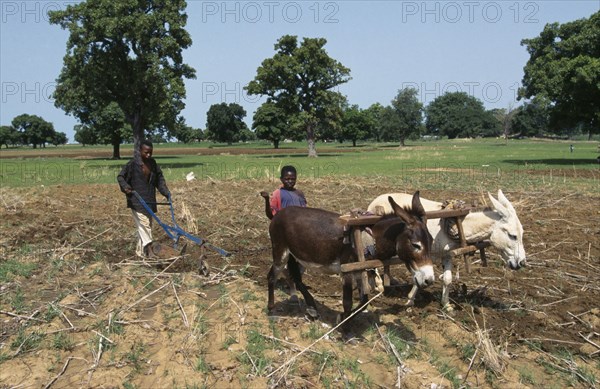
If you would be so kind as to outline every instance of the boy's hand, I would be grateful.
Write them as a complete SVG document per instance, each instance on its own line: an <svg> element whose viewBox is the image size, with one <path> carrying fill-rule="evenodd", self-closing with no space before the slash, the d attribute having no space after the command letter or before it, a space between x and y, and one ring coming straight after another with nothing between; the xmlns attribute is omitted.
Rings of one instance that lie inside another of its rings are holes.
<svg viewBox="0 0 600 389"><path fill-rule="evenodd" d="M132 188L126 188L125 187L124 192L128 195L132 194L133 191Z"/></svg>
<svg viewBox="0 0 600 389"><path fill-rule="evenodd" d="M269 197L269 193L265 191L261 191L260 194L262 197L268 199Z"/></svg>

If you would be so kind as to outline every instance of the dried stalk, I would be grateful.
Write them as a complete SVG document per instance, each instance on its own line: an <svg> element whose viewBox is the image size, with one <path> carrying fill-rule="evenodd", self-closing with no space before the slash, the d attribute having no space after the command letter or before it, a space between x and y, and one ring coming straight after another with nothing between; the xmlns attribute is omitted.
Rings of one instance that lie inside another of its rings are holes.
<svg viewBox="0 0 600 389"><path fill-rule="evenodd" d="M476 322L473 308L471 306L471 316L477 328L476 332L479 340L477 351L481 346L483 355L481 358L484 364L496 374L501 375L504 369L504 361L495 348L487 332L485 322L485 315L482 315L483 319L483 331L479 326L477 320Z"/></svg>
<svg viewBox="0 0 600 389"><path fill-rule="evenodd" d="M399 353L394 345L390 340L389 337L385 336L382 332L380 327L376 326L379 334L382 339L385 348L388 353L392 353L396 359L398 363L397 368L397 378L396 387L401 389L402 385L401 384L403 376L404 376L408 369L403 362Z"/></svg>
<svg viewBox="0 0 600 389"><path fill-rule="evenodd" d="M587 342L599 349L599 350L594 353L600 352L600 345L596 344L596 343L591 341L588 337L585 336L580 332L579 331L579 335ZM589 334L588 336L590 336Z"/></svg>
<svg viewBox="0 0 600 389"><path fill-rule="evenodd" d="M104 338L106 340L110 343L114 345L115 344L114 341L113 341L101 333L95 330L92 330L92 332L93 332L100 337Z"/></svg>
<svg viewBox="0 0 600 389"><path fill-rule="evenodd" d="M123 310L120 312L121 314L126 312L144 300L148 298L161 290L171 284L169 281L168 283L166 283L162 286L158 288L152 292L144 296L132 304L128 306Z"/></svg>
<svg viewBox="0 0 600 389"><path fill-rule="evenodd" d="M48 389L55 383L58 378L64 374L69 364L72 359L80 359L82 358L71 357L73 356L69 357L68 357L62 369L44 388L44 389Z"/></svg>
<svg viewBox="0 0 600 389"><path fill-rule="evenodd" d="M545 307L553 305L566 301L576 298L578 298L578 296L572 296L567 298L555 301L550 303L539 305L541 307Z"/></svg>
<svg viewBox="0 0 600 389"><path fill-rule="evenodd" d="M98 317L98 316L92 313L86 312L86 311L71 307L70 307L66 305L59 305L61 304L57 305L62 308L66 308L74 311L81 315L87 316ZM60 311L63 316L68 323L72 326L74 326L72 324L64 314L62 311Z"/></svg>
<svg viewBox="0 0 600 389"><path fill-rule="evenodd" d="M27 316L21 315L6 311L0 311L0 314L4 314L10 316L22 319L40 322L44 323L46 321L38 319L31 317L34 315Z"/></svg>
<svg viewBox="0 0 600 389"><path fill-rule="evenodd" d="M238 315L240 319L241 325L243 326L245 322L245 315L246 315L245 311L241 308L239 306L233 299L233 298L230 297L230 299L237 308L238 310Z"/></svg>
<svg viewBox="0 0 600 389"><path fill-rule="evenodd" d="M582 344L583 343L577 342L567 341L555 339L543 338L519 338L518 341L524 341L549 342L576 345L581 346Z"/></svg>
<svg viewBox="0 0 600 389"><path fill-rule="evenodd" d="M186 328L189 328L189 322L187 316L179 298L176 289L175 285L172 281L171 283L174 293L175 297L181 312L183 321Z"/></svg>
<svg viewBox="0 0 600 389"><path fill-rule="evenodd" d="M590 324L589 323L584 321L577 316L581 316L583 314L577 315L575 315L568 311L567 312L568 314L575 319L581 323L588 328L592 328Z"/></svg>
<svg viewBox="0 0 600 389"><path fill-rule="evenodd" d="M268 335L260 334L260 336L266 339L267 339L285 344L290 346L295 350L301 350L300 346L288 341ZM311 350L307 350L310 352L319 355L323 354L322 353L317 351Z"/></svg>

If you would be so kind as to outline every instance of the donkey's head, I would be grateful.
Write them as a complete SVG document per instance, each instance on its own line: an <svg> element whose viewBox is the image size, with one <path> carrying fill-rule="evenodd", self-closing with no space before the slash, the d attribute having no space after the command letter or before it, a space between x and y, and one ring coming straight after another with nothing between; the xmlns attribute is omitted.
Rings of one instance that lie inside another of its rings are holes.
<svg viewBox="0 0 600 389"><path fill-rule="evenodd" d="M523 228L514 208L508 199L503 194L499 189L497 201L492 195L488 193L490 201L491 201L495 210L500 217L490 237L490 241L495 248L499 250L502 258L511 270L516 270L526 265L526 256L523 241Z"/></svg>
<svg viewBox="0 0 600 389"><path fill-rule="evenodd" d="M394 254L404 261L408 269L413 274L414 282L418 287L424 287L432 284L434 280L433 264L430 255L433 239L427 228L426 213L420 201L418 190L413 196L412 201L412 205L410 209L401 207L395 202L391 196L387 198L397 218L389 219L384 223L391 223L384 229L382 242L386 245L393 242ZM380 242L376 242L378 252L379 250Z"/></svg>

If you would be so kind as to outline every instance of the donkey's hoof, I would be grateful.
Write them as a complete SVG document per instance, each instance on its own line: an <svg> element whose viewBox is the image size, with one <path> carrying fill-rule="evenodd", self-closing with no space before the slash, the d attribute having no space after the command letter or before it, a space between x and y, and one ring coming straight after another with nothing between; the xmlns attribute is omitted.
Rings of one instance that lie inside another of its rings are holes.
<svg viewBox="0 0 600 389"><path fill-rule="evenodd" d="M335 326L337 326L341 323L342 319L341 314L338 313L336 316Z"/></svg>
<svg viewBox="0 0 600 389"><path fill-rule="evenodd" d="M319 317L319 315L316 309L312 307L307 307L306 311L310 318L314 320L318 319Z"/></svg>
<svg viewBox="0 0 600 389"><path fill-rule="evenodd" d="M198 263L198 274L206 277L210 274L210 270L208 266L204 260L200 259Z"/></svg>
<svg viewBox="0 0 600 389"><path fill-rule="evenodd" d="M443 311L447 313L452 313L454 311L454 307L449 303L445 303L447 304L443 305L442 310Z"/></svg>
<svg viewBox="0 0 600 389"><path fill-rule="evenodd" d="M360 341L352 332L348 331L343 333L343 337L344 343L348 344L349 345L357 345L359 342Z"/></svg>
<svg viewBox="0 0 600 389"><path fill-rule="evenodd" d="M300 303L299 299L297 295L291 295L288 300L289 303L292 304L299 305Z"/></svg>

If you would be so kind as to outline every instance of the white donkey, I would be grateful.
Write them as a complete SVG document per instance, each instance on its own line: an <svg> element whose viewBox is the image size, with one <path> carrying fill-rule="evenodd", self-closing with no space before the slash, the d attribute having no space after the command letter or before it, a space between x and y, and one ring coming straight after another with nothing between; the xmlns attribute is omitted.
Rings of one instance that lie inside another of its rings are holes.
<svg viewBox="0 0 600 389"><path fill-rule="evenodd" d="M493 208L471 212L463 219L462 224L466 240L470 244L485 240L490 241L492 247L497 249L507 266L512 270L516 270L526 265L526 256L523 241L523 228L513 206L499 189L498 200L488 193ZM441 302L442 306L449 308L449 286L452 281L452 258L449 251L459 247L461 243L452 239L445 230L442 219L428 219L427 227L434 239L432 247L432 257L436 260L442 259L443 273L440 277L443 281L443 288ZM375 213L383 207L385 212L391 212L388 197L390 195L399 206L411 205L412 195L403 193L379 195L368 207L369 211ZM442 210L442 203L421 198L421 202L426 212ZM409 294L409 305L413 305L417 289L415 285Z"/></svg>

